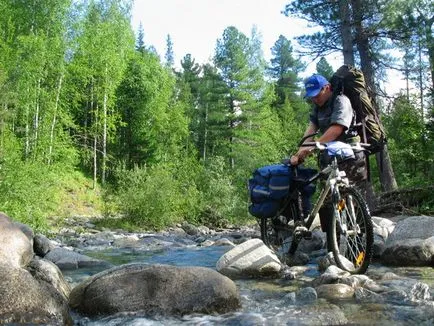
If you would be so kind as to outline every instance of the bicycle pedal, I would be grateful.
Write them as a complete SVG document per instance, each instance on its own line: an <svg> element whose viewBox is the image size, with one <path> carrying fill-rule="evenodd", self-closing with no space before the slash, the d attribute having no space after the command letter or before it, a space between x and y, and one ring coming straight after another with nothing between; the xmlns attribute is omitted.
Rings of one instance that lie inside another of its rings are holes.
<svg viewBox="0 0 434 326"><path fill-rule="evenodd" d="M297 226L294 231L295 236L300 239L303 238L307 240L311 240L312 238L312 232L308 230L305 226Z"/></svg>
<svg viewBox="0 0 434 326"><path fill-rule="evenodd" d="M307 240L312 240L312 233L311 231L307 231L303 234L303 238Z"/></svg>

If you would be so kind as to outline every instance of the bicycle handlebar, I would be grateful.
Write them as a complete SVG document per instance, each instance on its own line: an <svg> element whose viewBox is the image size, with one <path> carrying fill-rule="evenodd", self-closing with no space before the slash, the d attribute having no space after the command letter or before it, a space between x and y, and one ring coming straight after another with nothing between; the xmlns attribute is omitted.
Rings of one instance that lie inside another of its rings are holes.
<svg viewBox="0 0 434 326"><path fill-rule="evenodd" d="M328 143L316 142L305 142L300 145L300 147L314 147L319 150L322 151L326 149ZM353 150L363 150L365 151L369 149L370 145L371 144L363 143L355 143L353 144L349 144Z"/></svg>

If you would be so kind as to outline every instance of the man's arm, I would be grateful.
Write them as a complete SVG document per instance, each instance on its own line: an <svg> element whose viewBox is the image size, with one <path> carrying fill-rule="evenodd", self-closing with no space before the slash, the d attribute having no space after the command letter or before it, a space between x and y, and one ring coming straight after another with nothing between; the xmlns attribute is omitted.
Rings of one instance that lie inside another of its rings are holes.
<svg viewBox="0 0 434 326"><path fill-rule="evenodd" d="M297 153L293 155L290 159L291 164L293 165L297 165L303 162L305 157L312 151L312 147L300 147L297 152ZM303 137L307 136L308 135L313 134L317 132L318 128L313 122L310 122L305 132ZM306 139L305 142L312 142L313 140L313 136Z"/></svg>
<svg viewBox="0 0 434 326"><path fill-rule="evenodd" d="M337 124L332 124L318 140L318 142L322 142L324 143L336 140L343 132L346 128L344 126ZM300 147L297 153L291 157L290 161L292 165L296 165L302 163L307 156L312 153L313 147ZM317 132L317 127L311 122L306 131L305 132L304 136ZM305 140L309 142L313 141L313 137L311 137Z"/></svg>
<svg viewBox="0 0 434 326"><path fill-rule="evenodd" d="M339 136L341 136L345 129L345 127L341 125L337 124L334 124L330 126L325 132L318 140L319 142L323 142L324 143L333 141L337 139L338 139Z"/></svg>

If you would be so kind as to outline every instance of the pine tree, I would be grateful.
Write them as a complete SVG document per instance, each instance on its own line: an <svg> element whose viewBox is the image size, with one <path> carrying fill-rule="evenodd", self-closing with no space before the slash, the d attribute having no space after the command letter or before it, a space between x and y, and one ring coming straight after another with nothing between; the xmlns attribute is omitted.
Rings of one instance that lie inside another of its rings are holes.
<svg viewBox="0 0 434 326"><path fill-rule="evenodd" d="M172 68L174 64L174 58L173 43L171 38L169 34L168 33L166 40L166 47L165 60L166 66Z"/></svg>
<svg viewBox="0 0 434 326"><path fill-rule="evenodd" d="M278 150L281 143L281 132L277 116L271 111L270 107L274 98L272 88L264 80L261 54L254 50L258 47L251 44L249 39L234 27L227 27L224 32L222 38L218 39L214 61L227 88L226 101L226 111L225 116L227 120L226 129L221 131L222 143L227 150L223 155L229 158L229 164L233 169L237 166L242 169L251 168L260 162L276 158L282 154Z"/></svg>

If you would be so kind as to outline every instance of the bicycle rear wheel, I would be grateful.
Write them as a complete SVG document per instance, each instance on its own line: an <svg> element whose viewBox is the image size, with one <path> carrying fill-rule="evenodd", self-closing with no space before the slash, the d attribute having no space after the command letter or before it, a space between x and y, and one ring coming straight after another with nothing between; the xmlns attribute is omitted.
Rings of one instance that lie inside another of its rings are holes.
<svg viewBox="0 0 434 326"><path fill-rule="evenodd" d="M360 193L352 186L345 186L339 188L337 192L332 196L333 210L333 216L328 226L327 235L327 241L332 251L337 266L342 269L354 274L362 274L366 272L372 258L373 252L373 227L371 217L366 203Z"/></svg>
<svg viewBox="0 0 434 326"><path fill-rule="evenodd" d="M290 242L289 240L292 235L293 229L289 224L289 222L298 216L299 209L295 202L290 201L287 206L284 210L281 215L271 218L261 218L260 221L261 238L265 245L266 245L271 249L276 252L280 252L285 253L289 248Z"/></svg>

